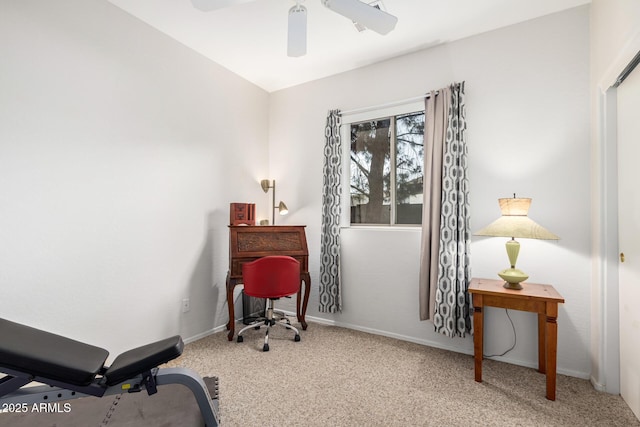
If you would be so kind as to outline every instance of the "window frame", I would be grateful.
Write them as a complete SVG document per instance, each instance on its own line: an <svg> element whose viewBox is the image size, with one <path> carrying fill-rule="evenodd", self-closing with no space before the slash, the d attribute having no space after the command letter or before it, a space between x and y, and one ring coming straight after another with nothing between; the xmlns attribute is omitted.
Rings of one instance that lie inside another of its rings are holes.
<svg viewBox="0 0 640 427"><path fill-rule="evenodd" d="M351 173L350 169L351 157L350 159L351 124L366 121L395 116L400 116L421 111L425 111L425 103L423 99L420 100L396 104L380 108L363 109L353 113L343 114L341 124L340 134L342 145L342 183L341 219L340 223L342 228L373 228L377 229L386 228L402 229L400 228L413 229L421 228L422 224L351 224L350 220L351 202L350 197ZM390 147L393 153L395 158L395 147ZM392 173L392 182L395 186L395 178ZM392 208L392 220L395 220Z"/></svg>

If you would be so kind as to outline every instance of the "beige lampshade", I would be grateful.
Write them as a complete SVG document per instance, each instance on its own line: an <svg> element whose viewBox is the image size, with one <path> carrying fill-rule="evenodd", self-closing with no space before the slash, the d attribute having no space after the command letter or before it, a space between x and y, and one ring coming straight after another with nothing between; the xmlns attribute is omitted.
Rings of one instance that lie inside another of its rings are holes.
<svg viewBox="0 0 640 427"><path fill-rule="evenodd" d="M521 270L516 268L516 263L520 248L520 243L514 238L525 238L549 240L559 240L559 237L549 231L532 220L527 215L531 202L531 198L516 198L514 194L514 198L505 198L499 199L499 203L502 215L495 221L474 234L480 236L511 237L511 240L506 242L506 249L510 264L510 268L498 272L498 276L505 280L504 288L515 290L523 289L523 285L519 284L530 277Z"/></svg>
<svg viewBox="0 0 640 427"><path fill-rule="evenodd" d="M266 194L271 187L272 189L272 186L269 179L264 179L262 180L261 181L261 187ZM275 186L275 181L274 184Z"/></svg>
<svg viewBox="0 0 640 427"><path fill-rule="evenodd" d="M280 215L287 215L288 213L288 208L284 202L280 201L280 202L277 208L279 212Z"/></svg>
<svg viewBox="0 0 640 427"><path fill-rule="evenodd" d="M530 219L527 215L531 202L531 198L501 198L499 201L502 216L484 228L474 233L474 235L481 236L509 237L516 238L526 238L546 240L559 240L559 237Z"/></svg>

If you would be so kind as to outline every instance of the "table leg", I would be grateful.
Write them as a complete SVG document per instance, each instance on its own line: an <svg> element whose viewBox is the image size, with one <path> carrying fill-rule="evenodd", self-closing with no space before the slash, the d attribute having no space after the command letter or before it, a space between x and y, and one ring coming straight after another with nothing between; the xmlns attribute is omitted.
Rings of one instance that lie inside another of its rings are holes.
<svg viewBox="0 0 640 427"><path fill-rule="evenodd" d="M546 398L552 401L556 399L556 381L557 335L557 316L558 308L557 303L548 302L546 312L547 312L546 319Z"/></svg>
<svg viewBox="0 0 640 427"><path fill-rule="evenodd" d="M303 330L307 330L307 324L305 318L309 297L311 283L310 282L310 274L306 273L303 273L301 281L300 290L297 296L297 320L301 323ZM305 284L304 295L301 299L302 287L302 280Z"/></svg>
<svg viewBox="0 0 640 427"><path fill-rule="evenodd" d="M236 280L230 278L228 273L226 283L227 301L229 320L225 327L229 330L228 336L228 340L231 341L233 340L235 329L235 322L234 303L233 299L234 289L236 285Z"/></svg>
<svg viewBox="0 0 640 427"><path fill-rule="evenodd" d="M483 349L483 308L482 295L474 294L473 299L474 312L473 316L474 324L474 359L475 381L478 382L482 382L482 371Z"/></svg>
<svg viewBox="0 0 640 427"><path fill-rule="evenodd" d="M538 371L541 373L546 373L546 350L547 346L546 335L546 314L542 313L538 313L538 358L539 364Z"/></svg>

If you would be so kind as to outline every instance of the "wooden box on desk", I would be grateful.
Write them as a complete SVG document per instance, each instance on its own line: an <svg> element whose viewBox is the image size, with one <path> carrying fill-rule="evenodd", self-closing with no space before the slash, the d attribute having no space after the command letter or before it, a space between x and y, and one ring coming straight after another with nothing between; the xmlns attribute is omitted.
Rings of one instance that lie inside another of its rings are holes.
<svg viewBox="0 0 640 427"><path fill-rule="evenodd" d="M255 204L247 203L230 203L230 225L234 226L239 225L255 225Z"/></svg>

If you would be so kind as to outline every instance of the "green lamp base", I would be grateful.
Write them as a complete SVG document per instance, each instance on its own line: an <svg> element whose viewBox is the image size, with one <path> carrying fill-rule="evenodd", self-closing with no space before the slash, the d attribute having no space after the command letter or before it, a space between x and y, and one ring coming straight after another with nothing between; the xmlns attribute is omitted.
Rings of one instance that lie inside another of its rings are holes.
<svg viewBox="0 0 640 427"><path fill-rule="evenodd" d="M500 271L498 274L505 282L504 287L508 289L517 290L524 289L520 283L526 280L529 276L522 271L518 269L514 268L511 268Z"/></svg>

